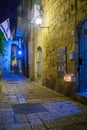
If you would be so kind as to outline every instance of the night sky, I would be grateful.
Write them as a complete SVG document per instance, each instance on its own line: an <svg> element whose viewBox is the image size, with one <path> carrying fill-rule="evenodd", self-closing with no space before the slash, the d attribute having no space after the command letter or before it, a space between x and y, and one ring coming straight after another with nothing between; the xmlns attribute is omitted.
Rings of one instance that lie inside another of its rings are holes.
<svg viewBox="0 0 87 130"><path fill-rule="evenodd" d="M10 19L11 26L11 30L16 26L17 14L17 9L19 5L21 0L0 0L0 23L1 23L8 18Z"/></svg>

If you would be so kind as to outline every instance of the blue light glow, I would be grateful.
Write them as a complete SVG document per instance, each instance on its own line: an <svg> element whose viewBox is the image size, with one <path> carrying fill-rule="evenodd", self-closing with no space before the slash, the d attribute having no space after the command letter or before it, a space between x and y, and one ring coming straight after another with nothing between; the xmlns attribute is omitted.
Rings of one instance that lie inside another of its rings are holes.
<svg viewBox="0 0 87 130"><path fill-rule="evenodd" d="M23 53L20 51L18 51L18 54L21 55Z"/></svg>

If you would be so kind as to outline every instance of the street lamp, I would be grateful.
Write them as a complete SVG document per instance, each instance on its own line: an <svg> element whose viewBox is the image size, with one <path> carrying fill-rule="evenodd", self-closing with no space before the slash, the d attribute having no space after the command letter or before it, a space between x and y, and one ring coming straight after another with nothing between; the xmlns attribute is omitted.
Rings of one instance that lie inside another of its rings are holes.
<svg viewBox="0 0 87 130"><path fill-rule="evenodd" d="M37 18L35 22L37 25L41 25L42 24L42 20L39 16L39 18Z"/></svg>
<svg viewBox="0 0 87 130"><path fill-rule="evenodd" d="M20 49L18 52L18 55L21 55L22 53L22 51Z"/></svg>
<svg viewBox="0 0 87 130"><path fill-rule="evenodd" d="M49 26L44 26L42 25L43 21L43 12L39 4L37 5L35 5L34 15L31 21L31 24L34 24L41 28L49 28Z"/></svg>
<svg viewBox="0 0 87 130"><path fill-rule="evenodd" d="M22 71L22 50L20 49L19 48L17 52L18 58L18 68L20 74Z"/></svg>
<svg viewBox="0 0 87 130"><path fill-rule="evenodd" d="M42 24L42 16L38 16L40 17L36 17L35 22L33 22L41 28L49 28L49 26L44 26L40 25Z"/></svg>

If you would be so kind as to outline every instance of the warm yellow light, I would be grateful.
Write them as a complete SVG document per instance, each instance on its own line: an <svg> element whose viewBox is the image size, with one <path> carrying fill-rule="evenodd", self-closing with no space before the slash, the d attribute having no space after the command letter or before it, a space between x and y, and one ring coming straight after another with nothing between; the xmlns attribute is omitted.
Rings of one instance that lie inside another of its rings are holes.
<svg viewBox="0 0 87 130"><path fill-rule="evenodd" d="M68 74L64 75L64 81L69 82L74 82L75 81L75 77L74 74Z"/></svg>

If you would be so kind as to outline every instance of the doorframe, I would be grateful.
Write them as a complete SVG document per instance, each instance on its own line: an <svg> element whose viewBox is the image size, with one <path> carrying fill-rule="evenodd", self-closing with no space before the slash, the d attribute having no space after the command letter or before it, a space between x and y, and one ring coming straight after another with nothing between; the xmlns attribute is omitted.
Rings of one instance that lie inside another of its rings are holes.
<svg viewBox="0 0 87 130"><path fill-rule="evenodd" d="M82 19L78 24L75 31L75 68L76 82L76 93L79 93L80 91L80 80L79 82L80 75L79 71L80 63L79 65L80 51L80 46L79 48L80 44L80 31L85 22L87 22L87 17L86 19Z"/></svg>
<svg viewBox="0 0 87 130"><path fill-rule="evenodd" d="M41 80L39 79L38 74L38 66L39 62L38 64L39 60L38 62L39 55L39 51L41 51L41 55L43 58L42 53L42 47L38 46L37 49L37 79L38 81L42 81L42 68L44 67L41 67ZM41 65L42 63L42 58L41 60Z"/></svg>

